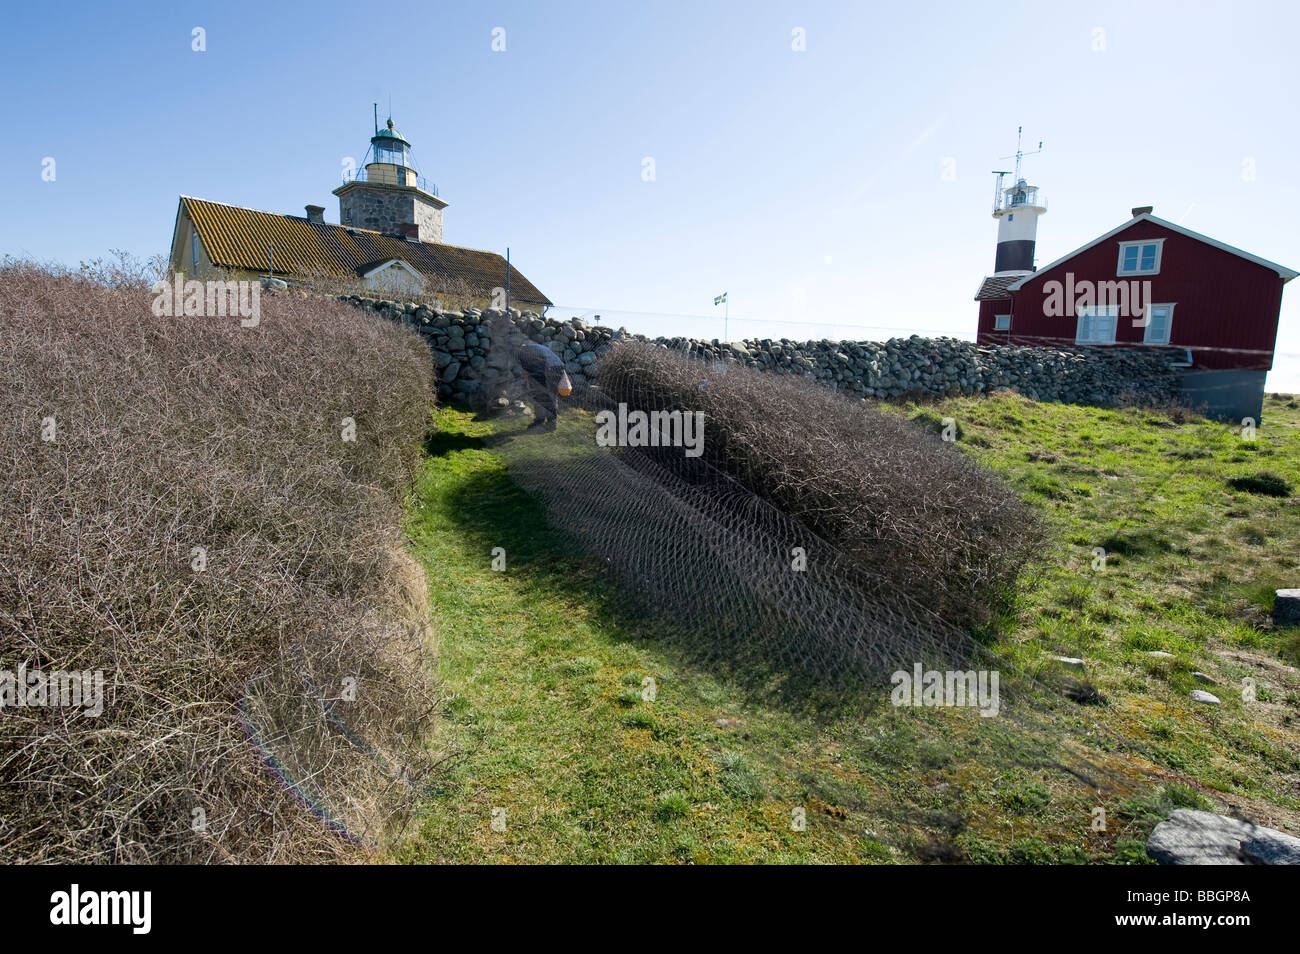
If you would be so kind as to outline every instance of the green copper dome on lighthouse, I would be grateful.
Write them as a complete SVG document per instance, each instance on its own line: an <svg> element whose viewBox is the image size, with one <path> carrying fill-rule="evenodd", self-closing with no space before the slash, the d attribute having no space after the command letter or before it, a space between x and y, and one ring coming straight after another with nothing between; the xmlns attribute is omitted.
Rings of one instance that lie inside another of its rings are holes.
<svg viewBox="0 0 1300 954"><path fill-rule="evenodd" d="M410 144L395 128L391 116L387 121L387 128L379 130L372 138L372 143L399 143L409 148Z"/></svg>

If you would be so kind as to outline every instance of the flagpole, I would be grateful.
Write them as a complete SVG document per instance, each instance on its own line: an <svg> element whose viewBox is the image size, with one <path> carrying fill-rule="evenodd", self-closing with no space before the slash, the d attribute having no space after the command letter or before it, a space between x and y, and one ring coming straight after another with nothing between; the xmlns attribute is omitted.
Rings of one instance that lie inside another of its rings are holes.
<svg viewBox="0 0 1300 954"><path fill-rule="evenodd" d="M724 339L723 344L727 343L728 335L729 305L729 300L724 302Z"/></svg>

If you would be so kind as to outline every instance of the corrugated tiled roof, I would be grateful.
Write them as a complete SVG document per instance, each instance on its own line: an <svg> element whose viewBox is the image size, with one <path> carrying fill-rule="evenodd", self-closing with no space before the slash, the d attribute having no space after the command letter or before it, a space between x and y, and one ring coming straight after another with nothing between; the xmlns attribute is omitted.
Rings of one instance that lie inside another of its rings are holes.
<svg viewBox="0 0 1300 954"><path fill-rule="evenodd" d="M217 267L266 272L272 244L274 248L273 273L285 276L329 275L342 278L358 276L364 267L399 258L420 272L430 282L431 290L438 291L448 277L463 280L475 294L489 299L493 288L505 286L507 263L498 253L427 242L410 242L401 237L325 223L311 222L302 217L270 213L183 196L180 203L198 233L205 251ZM510 302L545 306L553 303L511 264L510 269Z"/></svg>
<svg viewBox="0 0 1300 954"><path fill-rule="evenodd" d="M978 301L1011 299L1012 295L1006 288L1020 279L1022 274L1005 276L991 276L984 279L974 299Z"/></svg>

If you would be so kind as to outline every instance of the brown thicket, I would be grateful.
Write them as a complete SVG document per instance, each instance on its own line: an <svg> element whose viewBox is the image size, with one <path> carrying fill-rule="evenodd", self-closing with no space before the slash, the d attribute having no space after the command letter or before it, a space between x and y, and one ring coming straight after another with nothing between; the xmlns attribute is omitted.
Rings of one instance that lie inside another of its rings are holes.
<svg viewBox="0 0 1300 954"><path fill-rule="evenodd" d="M899 416L843 397L821 385L797 377L772 375L730 364L707 364L657 346L628 341L615 347L598 365L600 390L632 409L702 411L706 416L703 459L835 545L870 572L895 584L892 591L921 603L950 623L969 628L987 623L1012 597L1017 577L1042 543L1042 526L1030 508L995 473L976 464L960 450Z"/></svg>
<svg viewBox="0 0 1300 954"><path fill-rule="evenodd" d="M102 671L105 707L97 719L74 707L6 707L0 711L0 860L30 862L291 862L364 858L382 846L432 766L426 728L436 706L422 573L402 551L400 516L433 402L431 355L414 333L340 303L288 294L262 297L259 326L243 328L238 318L155 318L148 288L129 276L115 283L8 260L0 269L0 475L0 670Z"/></svg>

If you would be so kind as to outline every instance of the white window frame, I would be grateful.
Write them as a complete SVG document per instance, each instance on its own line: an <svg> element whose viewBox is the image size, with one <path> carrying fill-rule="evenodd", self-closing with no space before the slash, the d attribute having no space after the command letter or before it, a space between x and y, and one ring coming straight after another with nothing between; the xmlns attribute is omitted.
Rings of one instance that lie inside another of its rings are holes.
<svg viewBox="0 0 1300 954"><path fill-rule="evenodd" d="M1081 345L1102 345L1115 344L1119 318L1119 305L1097 306L1083 306L1077 310L1076 338L1075 343ZM1086 321L1092 320L1099 317L1106 317L1110 319L1110 335L1108 339L1101 339L1083 336Z"/></svg>
<svg viewBox="0 0 1300 954"><path fill-rule="evenodd" d="M1164 238L1147 239L1123 242L1118 242L1118 254L1116 276L1121 277L1140 275L1152 275L1159 274L1162 262L1163 246ZM1141 246L1156 245L1156 251L1154 265L1151 269L1145 270L1141 268ZM1139 247L1138 256L1138 267L1130 271L1124 270L1125 249L1135 246Z"/></svg>
<svg viewBox="0 0 1300 954"><path fill-rule="evenodd" d="M1160 303L1149 303L1146 307L1146 323L1144 327L1144 344L1169 344L1171 339L1172 323L1176 303L1164 302ZM1160 341L1151 337L1152 320L1151 310L1157 308L1168 308L1169 312L1164 337Z"/></svg>
<svg viewBox="0 0 1300 954"><path fill-rule="evenodd" d="M1011 314L999 314L994 316L994 320L993 331L1005 331L1010 330L1011 318Z"/></svg>

